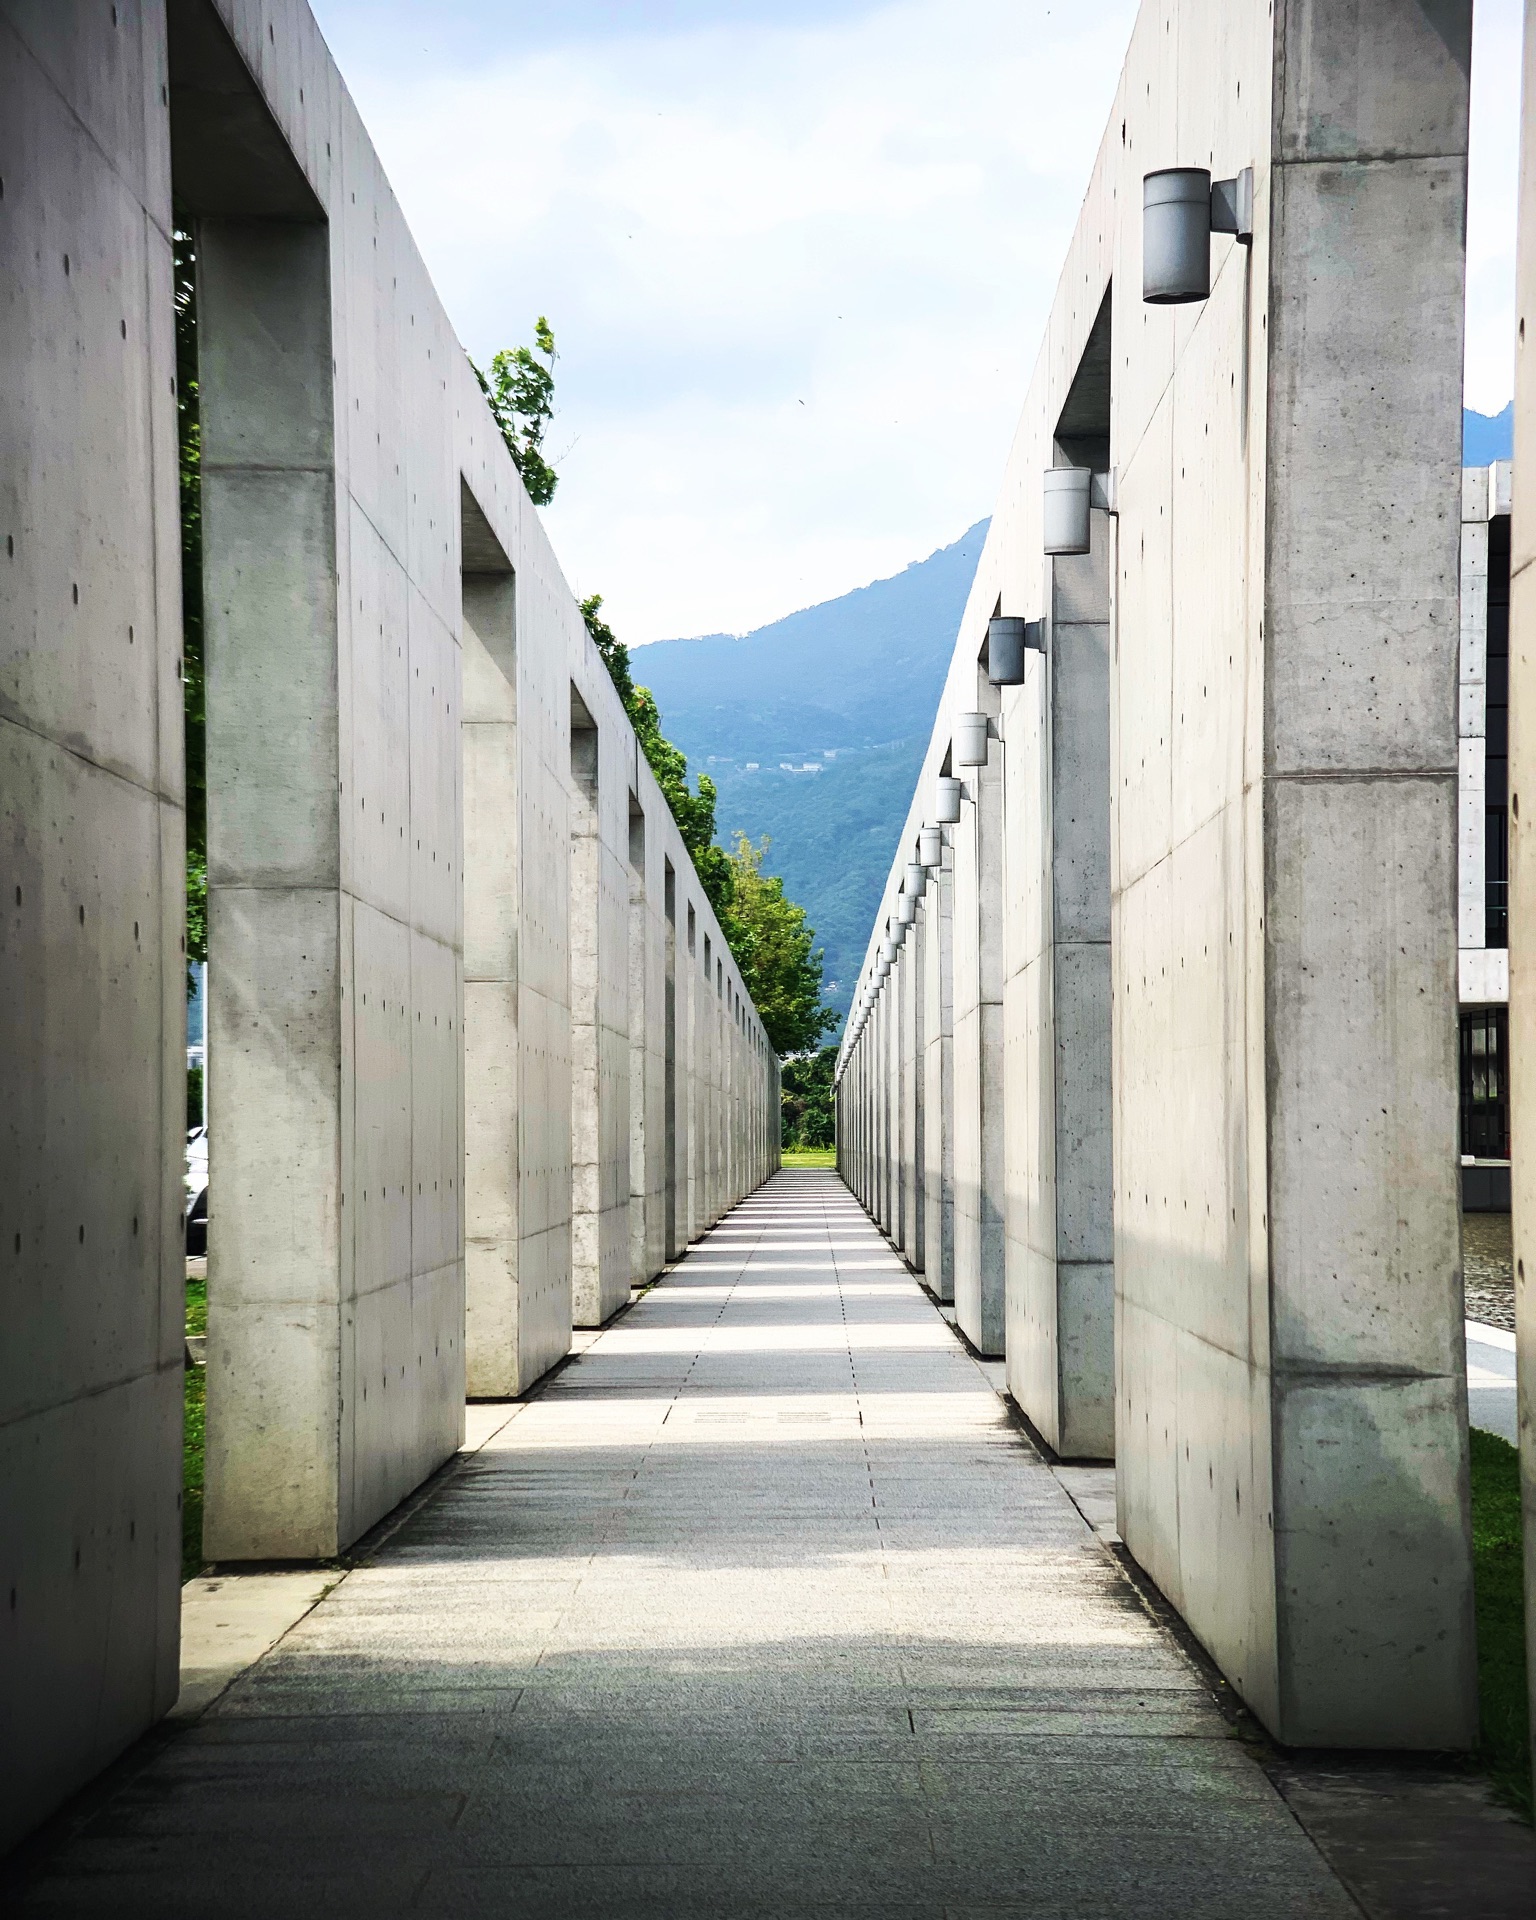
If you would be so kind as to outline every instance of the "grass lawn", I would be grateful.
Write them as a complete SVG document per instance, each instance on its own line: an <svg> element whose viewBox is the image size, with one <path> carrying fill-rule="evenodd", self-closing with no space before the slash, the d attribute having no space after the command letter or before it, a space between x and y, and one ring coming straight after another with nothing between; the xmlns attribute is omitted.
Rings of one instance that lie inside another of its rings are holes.
<svg viewBox="0 0 1536 1920"><path fill-rule="evenodd" d="M1482 1762L1503 1799L1532 1819L1532 1785L1525 1647L1519 1459L1516 1449L1497 1436L1474 1428L1471 1432L1471 1483Z"/></svg>
<svg viewBox="0 0 1536 1920"><path fill-rule="evenodd" d="M835 1148L785 1148L782 1152L782 1163L785 1168L834 1168L836 1163Z"/></svg>
<svg viewBox="0 0 1536 1920"><path fill-rule="evenodd" d="M182 1534L182 1569L184 1582L194 1577L202 1566L202 1532L204 1469L206 1373L203 1367L188 1367L185 1372ZM186 1290L186 1329L189 1334L203 1334L206 1330L206 1280L188 1280Z"/></svg>

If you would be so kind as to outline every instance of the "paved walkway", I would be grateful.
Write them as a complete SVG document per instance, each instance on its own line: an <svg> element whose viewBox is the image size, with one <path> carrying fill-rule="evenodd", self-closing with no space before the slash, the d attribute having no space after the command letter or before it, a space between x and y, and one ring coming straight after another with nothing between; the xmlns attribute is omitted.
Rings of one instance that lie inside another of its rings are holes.
<svg viewBox="0 0 1536 1920"><path fill-rule="evenodd" d="M756 1194L502 1428L454 1478L54 1856L20 1911L123 1917L427 1915L769 1920L808 1916L1269 1920L1357 1911L1046 1467L1031 1452L973 1360L832 1174L785 1173Z"/></svg>

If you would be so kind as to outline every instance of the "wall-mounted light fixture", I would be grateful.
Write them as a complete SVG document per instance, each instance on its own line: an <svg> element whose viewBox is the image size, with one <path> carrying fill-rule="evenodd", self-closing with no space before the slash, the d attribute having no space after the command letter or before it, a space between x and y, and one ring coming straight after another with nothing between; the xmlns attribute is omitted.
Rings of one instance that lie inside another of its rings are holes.
<svg viewBox="0 0 1536 1920"><path fill-rule="evenodd" d="M1180 304L1206 300L1210 292L1210 237L1213 232L1233 234L1240 244L1251 245L1253 230L1253 169L1249 167L1231 178L1213 182L1207 168L1171 168L1150 173L1144 177L1143 247L1143 299L1150 304Z"/></svg>
<svg viewBox="0 0 1536 1920"><path fill-rule="evenodd" d="M927 879L927 866L919 860L907 863L904 890L907 896L916 899L921 898L926 889Z"/></svg>
<svg viewBox="0 0 1536 1920"><path fill-rule="evenodd" d="M956 716L952 739L954 760L957 765L964 767L982 766L986 763L988 751L988 718L984 713L968 712Z"/></svg>
<svg viewBox="0 0 1536 1920"><path fill-rule="evenodd" d="M936 825L925 825L919 830L918 841L918 859L926 868L937 868L942 864L943 842L942 829Z"/></svg>
<svg viewBox="0 0 1536 1920"><path fill-rule="evenodd" d="M960 821L963 792L962 782L958 778L950 776L941 776L937 781L936 804L936 820L942 825L954 825Z"/></svg>
<svg viewBox="0 0 1536 1920"><path fill-rule="evenodd" d="M1028 650L1045 651L1045 624L1043 620L1030 621L1019 617L998 615L988 622L988 680L994 686L1012 686L1024 684Z"/></svg>
<svg viewBox="0 0 1536 1920"><path fill-rule="evenodd" d="M1114 513L1116 509L1116 478L1114 470L1098 474L1087 468L1068 467L1047 469L1044 474L1042 537L1043 552L1050 557L1084 555L1091 551L1091 509Z"/></svg>
<svg viewBox="0 0 1536 1920"><path fill-rule="evenodd" d="M903 930L915 923L918 903L916 895L902 893L898 903L898 920Z"/></svg>

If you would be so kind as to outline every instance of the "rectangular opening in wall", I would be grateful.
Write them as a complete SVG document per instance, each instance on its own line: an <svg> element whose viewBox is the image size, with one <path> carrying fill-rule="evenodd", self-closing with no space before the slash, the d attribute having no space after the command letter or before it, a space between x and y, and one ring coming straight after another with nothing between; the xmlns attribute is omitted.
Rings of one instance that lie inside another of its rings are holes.
<svg viewBox="0 0 1536 1920"><path fill-rule="evenodd" d="M566 1333L522 1312L516 1292L523 1213L518 989L521 888L521 828L516 639L516 582L512 564L470 488L460 480L463 813L464 854L460 902L464 932L464 1051L466 1298L466 1386L470 1398L504 1397L522 1390L530 1374L542 1370ZM422 1029L422 1046L440 1045L441 1028Z"/></svg>
<svg viewBox="0 0 1536 1920"><path fill-rule="evenodd" d="M679 1251L677 1232L677 1083L676 926L676 875L671 860L664 860L665 967L664 988L664 1196L666 1253L670 1259Z"/></svg>
<svg viewBox="0 0 1536 1920"><path fill-rule="evenodd" d="M337 888L339 753L330 237L323 210L213 5L171 0L166 10L183 594L183 692L187 790L188 956L207 966L202 1085L189 1074L187 1122L206 1120L189 1248L202 1251L218 1223L218 1298L212 1303L207 1390L207 1529L197 1538L201 1480L189 1463L186 1553L263 1558L316 1524L334 1528L351 1495L302 1437L336 1424L330 1382L308 1390L278 1368L271 1276L304 1318L337 1314L342 1267L293 1242L293 1221L336 1216L341 1074L293 1076L284 1056L337 1057L340 1017L335 903L321 907L315 881ZM313 1509L299 1492L273 1512L271 1483L316 1491ZM195 1271L189 1309L207 1308ZM267 1421L252 1410L277 1405L284 1417ZM239 1045L220 1041L244 1017Z"/></svg>
<svg viewBox="0 0 1536 1920"><path fill-rule="evenodd" d="M580 1328L601 1323L601 1131L598 1000L600 963L598 935L600 875L599 816L599 736L597 726L576 685L569 687L570 845L568 938L571 1054L571 1226L573 1323Z"/></svg>
<svg viewBox="0 0 1536 1920"><path fill-rule="evenodd" d="M648 1159L648 1108L650 997L650 930L645 880L646 860L646 817L637 796L631 791L628 798L629 916L629 976L628 981L630 1180L629 1209L631 1276L634 1284L643 1284L655 1268L649 1253L651 1198Z"/></svg>
<svg viewBox="0 0 1536 1920"><path fill-rule="evenodd" d="M1110 464L1112 294L1106 290L1053 434L1060 463L1105 472Z"/></svg>

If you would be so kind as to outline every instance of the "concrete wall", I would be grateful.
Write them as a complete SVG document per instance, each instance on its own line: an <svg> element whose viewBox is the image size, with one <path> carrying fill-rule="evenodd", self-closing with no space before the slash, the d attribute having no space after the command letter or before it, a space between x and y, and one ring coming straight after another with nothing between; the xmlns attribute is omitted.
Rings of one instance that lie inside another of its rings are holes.
<svg viewBox="0 0 1536 1920"><path fill-rule="evenodd" d="M1370 0L1337 6L1149 0L1141 12L1062 276L880 919L934 801L957 715L977 707L977 662L992 611L1061 621L1063 581L1041 553L1041 470L1076 452L1056 438L1109 294L1108 461L1117 474L1108 617L1107 640L1114 1423L1121 1534L1245 1697L1281 1739L1311 1745L1456 1747L1475 1734L1456 1171L1456 835L1459 425L1469 10ZM1102 1193L1103 1113L1084 1132L1059 1067L1086 1039L1061 1002L1070 955L1060 832L1075 768L1054 749L1071 699L1067 637L1054 633L999 717L1009 837L1000 962L1006 989L1007 1220L1014 1285L1007 1356L1011 1389L1046 1427L1078 1362L1061 1317L1068 1255L1100 1298L1088 1401L1103 1401L1104 1208L1078 1241L1060 1189L1065 1159L1089 1196ZM1141 177L1175 163L1256 175L1253 246L1213 236L1210 298L1170 309L1141 301ZM986 1175L976 1110L975 794L951 837L955 866L955 1282L957 1307L974 1282L975 1191ZM882 1002L867 966L845 1048L839 1102L856 1102ZM1104 965L1103 885L1077 923L1085 968ZM1101 994L1086 1051L1105 1048Z"/></svg>
<svg viewBox="0 0 1536 1920"><path fill-rule="evenodd" d="M964 769L962 819L954 832L953 971L953 1295L957 1322L970 1343L984 1355L1003 1354L1005 1318L1003 987L1005 977L1003 835L1005 746L991 739L987 764ZM998 698L976 669L973 652L970 678L976 683L967 710L993 714L992 730L997 732Z"/></svg>
<svg viewBox="0 0 1536 1920"><path fill-rule="evenodd" d="M1536 876L1533 872L1530 795L1536 785L1536 506L1528 490L1514 494L1511 533L1510 686L1510 901L1509 994L1512 1054L1511 1104L1513 1247L1515 1260L1519 1436L1523 1497L1527 1645L1533 1737L1536 1741L1536 1159L1527 1143L1536 1139ZM1517 325L1514 464L1519 473L1536 473L1536 123L1527 106L1522 132L1516 301ZM1536 0L1527 0L1525 14L1523 99L1536 101ZM1528 797L1523 822L1519 803L1522 792Z"/></svg>
<svg viewBox="0 0 1536 1920"><path fill-rule="evenodd" d="M1108 1458L1114 1454L1114 1301L1110 1057L1110 594L1114 527L1107 511L1091 513L1092 552L1048 561L1050 671L1037 673L1011 704L1007 733L1013 752L1007 796L1005 895L1014 911L1005 980L1006 1344L1009 1391L1049 1446L1067 1458Z"/></svg>
<svg viewBox="0 0 1536 1920"><path fill-rule="evenodd" d="M44 8L0 4L0 228L19 275L6 311L4 605L0 629L0 799L12 861L2 945L11 1177L2 1196L15 1289L0 1366L7 1741L0 1842L24 1830L167 1708L176 1693L182 1380L183 876L181 618L171 207L196 236L209 752L211 1232L205 1552L218 1560L324 1558L358 1537L459 1445L465 1393L518 1394L568 1350L573 1317L600 1318L778 1163L778 1070L676 830L315 24L302 0L125 0L115 9ZM711 1143L691 1190L686 1149L667 1192L668 1085L675 1141ZM708 982L671 935L681 919L714 949ZM571 913L578 856L589 910Z"/></svg>
<svg viewBox="0 0 1536 1920"><path fill-rule="evenodd" d="M156 104L167 75L158 10L128 9L106 45L95 12L11 5L0 9L0 240L11 269L0 321L6 378L0 400L0 791L6 864L0 879L0 1049L5 1177L0 1180L0 1253L6 1272L0 1385L0 1632L0 1847L29 1826L171 1704L178 1684L182 1278L179 1170L185 1104L180 606L168 128Z"/></svg>

